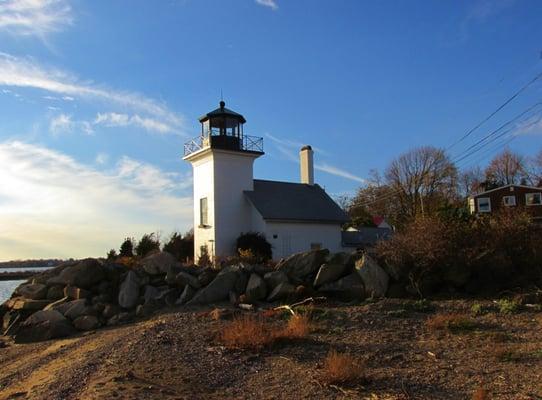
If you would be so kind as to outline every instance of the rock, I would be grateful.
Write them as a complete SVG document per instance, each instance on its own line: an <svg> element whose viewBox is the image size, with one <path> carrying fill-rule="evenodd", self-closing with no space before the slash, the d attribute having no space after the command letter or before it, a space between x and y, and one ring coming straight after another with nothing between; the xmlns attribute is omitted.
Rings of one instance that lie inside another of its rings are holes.
<svg viewBox="0 0 542 400"><path fill-rule="evenodd" d="M141 262L143 268L148 275L153 275L166 274L169 268L177 265L177 261L175 260L174 256L167 252L159 251L146 256Z"/></svg>
<svg viewBox="0 0 542 400"><path fill-rule="evenodd" d="M46 311L39 311L33 314L21 324L15 337L15 341L18 343L25 343L46 340L68 336L74 333L75 331L73 327L65 317L57 311L53 310Z"/></svg>
<svg viewBox="0 0 542 400"><path fill-rule="evenodd" d="M42 309L52 302L49 300L29 300L21 298L18 298L13 301L11 309L16 310L44 310Z"/></svg>
<svg viewBox="0 0 542 400"><path fill-rule="evenodd" d="M16 311L9 311L4 314L2 324L2 332L6 331L13 323L17 321L17 319L20 319L20 313Z"/></svg>
<svg viewBox="0 0 542 400"><path fill-rule="evenodd" d="M64 315L64 314L71 305L68 304L70 301L68 297L63 297L63 298L56 301L48 305L43 309L44 311L51 310L55 310L59 312Z"/></svg>
<svg viewBox="0 0 542 400"><path fill-rule="evenodd" d="M371 257L365 254L355 264L355 268L362 280L366 291L366 296L375 297L384 297L388 289L389 277L385 270L378 265Z"/></svg>
<svg viewBox="0 0 542 400"><path fill-rule="evenodd" d="M268 288L272 290L280 284L283 283L288 283L289 281L287 275L282 271L272 271L274 272L269 272L264 275L264 279L266 283Z"/></svg>
<svg viewBox="0 0 542 400"><path fill-rule="evenodd" d="M91 292L87 290L76 287L75 286L67 285L64 289L64 296L74 300L87 298L91 296Z"/></svg>
<svg viewBox="0 0 542 400"><path fill-rule="evenodd" d="M87 303L86 299L81 299L75 300L66 303L66 311L64 312L64 316L72 320L74 320L79 317L85 315L91 315L95 314L95 310L89 305Z"/></svg>
<svg viewBox="0 0 542 400"><path fill-rule="evenodd" d="M159 308L156 302L152 301L147 303L138 305L136 308L136 316L139 317L147 317L151 315Z"/></svg>
<svg viewBox="0 0 542 400"><path fill-rule="evenodd" d="M118 298L118 302L120 306L127 309L135 307L137 305L139 297L139 291L140 281L138 277L134 271L129 271L120 286L119 291Z"/></svg>
<svg viewBox="0 0 542 400"><path fill-rule="evenodd" d="M209 285L199 290L191 300L187 303L188 305L201 304L207 304L219 301L228 300L229 292L234 289L236 281L240 278L240 274L244 274L239 268L234 266L229 266L222 270Z"/></svg>
<svg viewBox="0 0 542 400"><path fill-rule="evenodd" d="M144 303L149 303L147 302L153 301L160 295L160 291L159 289L155 287L150 285L146 285L144 289L144 296L143 294L144 299Z"/></svg>
<svg viewBox="0 0 542 400"><path fill-rule="evenodd" d="M46 297L48 300L56 301L62 299L64 296L64 286L55 285L50 287L49 286Z"/></svg>
<svg viewBox="0 0 542 400"><path fill-rule="evenodd" d="M245 292L246 297L248 302L252 303L252 302L264 299L267 295L267 286L264 280L256 273L252 273L248 281Z"/></svg>
<svg viewBox="0 0 542 400"><path fill-rule="evenodd" d="M48 286L57 284L70 285L86 289L90 289L94 285L105 279L106 275L103 266L95 259L88 258L72 266L70 266L62 270L59 275L48 280L47 282Z"/></svg>
<svg viewBox="0 0 542 400"><path fill-rule="evenodd" d="M165 281L168 285L173 286L177 286L176 279L175 279L178 273L181 272L181 267L177 265L173 265L168 268L165 279Z"/></svg>
<svg viewBox="0 0 542 400"><path fill-rule="evenodd" d="M302 283L306 277L312 274L315 274L319 268L325 261L329 253L327 249L317 250L307 252L294 254L283 260L276 266L276 270L279 270L285 272L289 279L295 283Z"/></svg>
<svg viewBox="0 0 542 400"><path fill-rule="evenodd" d="M201 286L202 287L206 286L211 283L218 273L218 271L211 268L205 268L199 273L198 278L198 280Z"/></svg>
<svg viewBox="0 0 542 400"><path fill-rule="evenodd" d="M352 267L346 264L340 264L334 263L332 264L328 263L324 263L319 269L314 281L313 286L317 287L337 280L344 276L344 274Z"/></svg>
<svg viewBox="0 0 542 400"><path fill-rule="evenodd" d="M102 310L102 315L105 319L109 319L114 316L118 314L120 310L118 306L113 304L106 304L103 311Z"/></svg>
<svg viewBox="0 0 542 400"><path fill-rule="evenodd" d="M102 294L110 294L113 290L111 283L107 281L101 281L96 288L97 293Z"/></svg>
<svg viewBox="0 0 542 400"><path fill-rule="evenodd" d="M192 287L190 285L186 285L183 291L180 296L176 302L176 305L180 305L185 304L193 298L196 292L196 290Z"/></svg>
<svg viewBox="0 0 542 400"><path fill-rule="evenodd" d="M462 265L458 264L454 264L449 266L443 270L442 277L443 281L447 284L450 284L457 288L461 288L465 286L469 281L471 277L472 273L472 268L468 265L464 264Z"/></svg>
<svg viewBox="0 0 542 400"><path fill-rule="evenodd" d="M287 298L293 296L295 293L295 286L287 282L284 282L277 285L270 294L267 299L267 301L271 302Z"/></svg>
<svg viewBox="0 0 542 400"><path fill-rule="evenodd" d="M27 299L37 300L41 300L46 299L48 290L46 284L34 283L27 284L20 285L15 291L19 295Z"/></svg>
<svg viewBox="0 0 542 400"><path fill-rule="evenodd" d="M164 304L171 307L175 305L175 303L179 296L179 290L175 288L168 288L160 293L156 298L156 302L159 304Z"/></svg>
<svg viewBox="0 0 542 400"><path fill-rule="evenodd" d="M186 272L180 272L175 276L175 281L177 285L184 288L186 285L190 285L192 288L197 289L201 288L201 285L198 279L190 274Z"/></svg>
<svg viewBox="0 0 542 400"><path fill-rule="evenodd" d="M93 305L98 304L104 304L112 302L112 297L108 294L99 294L99 295L92 297L91 301Z"/></svg>
<svg viewBox="0 0 542 400"><path fill-rule="evenodd" d="M100 323L97 317L93 316L85 315L86 316L81 316L75 319L73 322L74 327L78 330L85 331L93 330L98 328L100 327Z"/></svg>
<svg viewBox="0 0 542 400"><path fill-rule="evenodd" d="M357 272L354 272L334 282L325 284L318 289L321 292L338 298L345 301L364 299L365 289L362 280Z"/></svg>

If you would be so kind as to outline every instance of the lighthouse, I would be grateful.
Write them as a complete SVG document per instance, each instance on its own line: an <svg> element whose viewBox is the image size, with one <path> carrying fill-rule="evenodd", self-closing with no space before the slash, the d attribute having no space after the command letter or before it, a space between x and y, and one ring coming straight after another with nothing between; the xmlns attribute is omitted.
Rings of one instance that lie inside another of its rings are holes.
<svg viewBox="0 0 542 400"><path fill-rule="evenodd" d="M203 255L208 255L214 263L217 258L236 255L236 240L242 233L255 232L262 234L271 245L274 259L286 257L294 253L324 248L334 252L343 251L343 238L342 225L349 220L348 216L315 181L313 161L314 153L310 145L300 148L300 183L253 179L253 162L263 155L263 138L244 134L245 117L225 107L225 103L221 101L218 108L200 117L201 131L197 137L185 143L183 159L191 163L193 171L194 211L194 252L196 262Z"/></svg>
<svg viewBox="0 0 542 400"><path fill-rule="evenodd" d="M193 168L193 180L195 257L196 261L202 254L207 253L213 260L215 256L226 256L235 254L236 239L243 232L249 232L252 226L251 215L251 206L244 195L244 191L252 191L254 187L253 170L254 160L263 155L263 138L246 135L243 128L246 121L243 116L225 107L225 102L221 101L218 108L200 117L201 129L200 135L185 144L183 159L191 163Z"/></svg>

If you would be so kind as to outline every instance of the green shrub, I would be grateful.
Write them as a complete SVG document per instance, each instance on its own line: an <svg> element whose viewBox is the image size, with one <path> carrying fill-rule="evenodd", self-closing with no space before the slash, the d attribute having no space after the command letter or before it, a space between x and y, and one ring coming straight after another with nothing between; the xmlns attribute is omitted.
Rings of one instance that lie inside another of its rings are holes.
<svg viewBox="0 0 542 400"><path fill-rule="evenodd" d="M242 233L237 239L237 243L236 247L239 254L248 258L249 256L253 257L255 262L264 262L270 260L272 257L272 247L263 234L255 232L250 232L246 233Z"/></svg>
<svg viewBox="0 0 542 400"><path fill-rule="evenodd" d="M183 237L179 232L174 232L170 237L167 243L165 243L162 250L171 253L178 261L185 261L188 259L194 259L194 235L190 232L186 233Z"/></svg>
<svg viewBox="0 0 542 400"><path fill-rule="evenodd" d="M482 304L478 303L474 303L471 307L471 314L475 315L480 315L484 313L484 308Z"/></svg>
<svg viewBox="0 0 542 400"><path fill-rule="evenodd" d="M119 256L122 257L133 257L134 253L133 254L134 244L135 240L133 238L127 237L121 245L119 252Z"/></svg>
<svg viewBox="0 0 542 400"><path fill-rule="evenodd" d="M136 254L141 257L144 257L153 251L160 249L160 245L159 238L155 236L155 232L150 234L144 234L135 248Z"/></svg>
<svg viewBox="0 0 542 400"><path fill-rule="evenodd" d="M519 303L513 300L506 299L502 299L497 302L499 308L499 312L503 314L512 314L516 313L520 310L521 306Z"/></svg>

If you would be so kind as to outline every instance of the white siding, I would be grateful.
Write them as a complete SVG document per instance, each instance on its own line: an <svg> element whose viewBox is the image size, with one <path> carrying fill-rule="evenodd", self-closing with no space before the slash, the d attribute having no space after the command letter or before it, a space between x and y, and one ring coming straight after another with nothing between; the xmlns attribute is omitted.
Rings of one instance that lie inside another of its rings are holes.
<svg viewBox="0 0 542 400"><path fill-rule="evenodd" d="M326 248L332 252L337 252L342 251L341 234L341 225L337 224L308 223L296 222L271 222L267 221L265 233L267 238L273 247L273 259L277 260L288 256L294 253L307 251L311 249L311 244L316 243L320 243L322 248Z"/></svg>

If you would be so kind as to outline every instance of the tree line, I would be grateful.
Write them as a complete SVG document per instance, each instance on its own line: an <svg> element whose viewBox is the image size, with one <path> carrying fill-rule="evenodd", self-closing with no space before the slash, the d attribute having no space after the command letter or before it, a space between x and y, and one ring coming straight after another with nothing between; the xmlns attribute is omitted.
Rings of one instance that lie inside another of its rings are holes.
<svg viewBox="0 0 542 400"><path fill-rule="evenodd" d="M194 257L194 240L193 229L183 234L174 231L162 245L160 233L147 233L143 235L139 241L132 237L125 238L120 247L118 253L115 249L111 249L107 254L107 259L114 259L117 257L133 257L135 256L144 257L154 251L163 250L173 255L178 261L185 261Z"/></svg>
<svg viewBox="0 0 542 400"><path fill-rule="evenodd" d="M372 216L379 215L386 217L390 223L400 227L414 220L419 215L429 216L450 208L466 211L466 198L470 195L497 187L510 184L519 184L535 186L542 184L542 149L535 157L527 157L507 149L496 155L484 170L478 166L460 170L444 149L428 146L423 146L406 152L393 159L383 171L371 170L368 183L359 189L353 198L343 198L339 200L351 217L353 226L372 225Z"/></svg>

